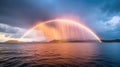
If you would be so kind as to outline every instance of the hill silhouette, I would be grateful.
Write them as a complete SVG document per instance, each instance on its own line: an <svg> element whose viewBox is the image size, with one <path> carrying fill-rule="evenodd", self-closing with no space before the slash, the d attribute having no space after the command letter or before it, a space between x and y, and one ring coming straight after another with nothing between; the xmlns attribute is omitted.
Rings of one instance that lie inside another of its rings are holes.
<svg viewBox="0 0 120 67"><path fill-rule="evenodd" d="M18 43L20 41L16 40L9 40L5 42L9 43Z"/></svg>
<svg viewBox="0 0 120 67"><path fill-rule="evenodd" d="M0 42L0 44L7 43L5 44L13 43L24 44L28 44L41 43L63 43L72 42L70 43L79 42L98 42L98 40L52 40L48 42L21 42L17 40L9 40L5 42ZM100 40L103 42L120 42L120 39L114 39L112 40Z"/></svg>

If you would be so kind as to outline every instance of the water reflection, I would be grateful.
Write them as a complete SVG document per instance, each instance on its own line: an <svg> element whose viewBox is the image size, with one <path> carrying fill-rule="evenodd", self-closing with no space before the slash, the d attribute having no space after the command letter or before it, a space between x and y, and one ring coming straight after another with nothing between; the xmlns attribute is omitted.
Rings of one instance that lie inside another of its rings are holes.
<svg viewBox="0 0 120 67"><path fill-rule="evenodd" d="M111 46L104 44L101 45L93 43L50 43L48 44L4 44L0 44L0 67L10 66L13 67L20 67L24 66L26 67L37 66L52 65L56 65L56 66L60 65L75 66L92 66L96 67L101 66L119 66L119 64L120 58L119 60L120 52L119 54L120 48L119 50L120 46L117 44L111 45Z"/></svg>

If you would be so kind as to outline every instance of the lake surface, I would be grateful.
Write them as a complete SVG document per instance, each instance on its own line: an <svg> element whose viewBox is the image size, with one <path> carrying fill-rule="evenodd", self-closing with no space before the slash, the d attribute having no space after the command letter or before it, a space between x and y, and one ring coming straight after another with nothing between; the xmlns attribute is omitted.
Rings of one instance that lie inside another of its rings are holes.
<svg viewBox="0 0 120 67"><path fill-rule="evenodd" d="M120 43L45 43L47 44L43 43L45 44L0 44L0 67L120 67Z"/></svg>

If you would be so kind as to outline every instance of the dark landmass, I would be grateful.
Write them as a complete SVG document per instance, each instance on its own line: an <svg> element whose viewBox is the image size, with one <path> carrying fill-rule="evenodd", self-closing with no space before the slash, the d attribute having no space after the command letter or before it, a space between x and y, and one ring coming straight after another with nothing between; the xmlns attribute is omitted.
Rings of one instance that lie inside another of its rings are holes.
<svg viewBox="0 0 120 67"><path fill-rule="evenodd" d="M98 42L98 40L67 40L69 41L65 40L53 40L49 42ZM100 40L103 42L120 42L120 39L116 39L114 40Z"/></svg>
<svg viewBox="0 0 120 67"><path fill-rule="evenodd" d="M50 42L50 43L59 42L67 42L69 41L61 40L53 40L51 41Z"/></svg>
<svg viewBox="0 0 120 67"><path fill-rule="evenodd" d="M120 42L120 39L115 39L113 40L100 40L103 42Z"/></svg>
<svg viewBox="0 0 120 67"><path fill-rule="evenodd" d="M14 40L10 40L6 41L6 43L18 43L20 41Z"/></svg>
<svg viewBox="0 0 120 67"><path fill-rule="evenodd" d="M72 42L70 43L81 42L98 42L98 40L54 40L47 42L20 42L16 40L8 40L10 41L2 42L0 44L17 44L15 43L20 44L33 44L37 43L35 44L40 43L65 43ZM120 39L116 39L114 40L100 40L103 42L120 42Z"/></svg>

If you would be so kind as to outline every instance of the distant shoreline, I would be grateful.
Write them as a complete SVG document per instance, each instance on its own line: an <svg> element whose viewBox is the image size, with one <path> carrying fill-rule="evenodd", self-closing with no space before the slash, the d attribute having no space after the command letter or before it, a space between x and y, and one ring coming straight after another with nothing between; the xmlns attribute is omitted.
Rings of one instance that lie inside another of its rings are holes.
<svg viewBox="0 0 120 67"><path fill-rule="evenodd" d="M9 42L11 41L7 42L1 42L0 44L35 44L42 43L40 44L45 43L79 43L90 42L94 42L92 43L96 42L95 43L99 41L95 40L79 40L71 41L59 40L53 40L49 42ZM102 40L101 39L102 43L107 43L116 42L120 42L120 39L117 39L113 40Z"/></svg>

